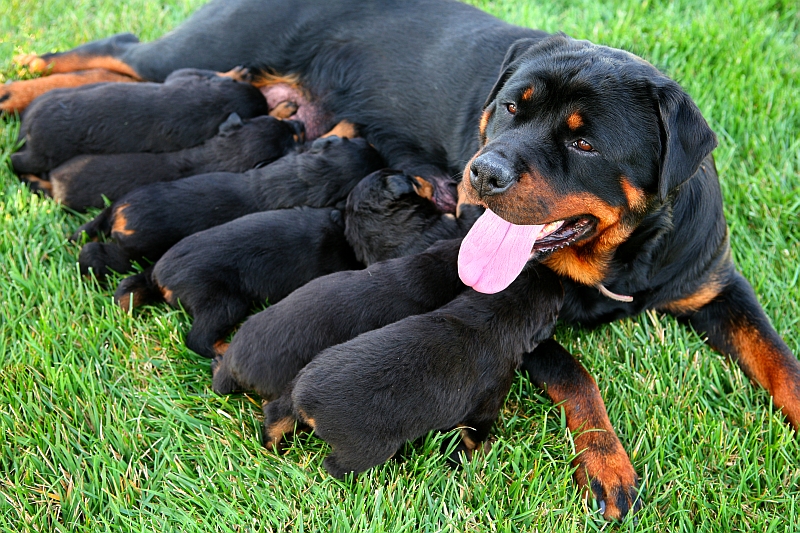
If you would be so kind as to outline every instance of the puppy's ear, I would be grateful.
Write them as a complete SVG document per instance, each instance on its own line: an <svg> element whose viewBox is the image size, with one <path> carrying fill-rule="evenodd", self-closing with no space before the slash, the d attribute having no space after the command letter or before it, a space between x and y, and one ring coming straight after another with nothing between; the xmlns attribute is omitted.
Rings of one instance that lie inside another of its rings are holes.
<svg viewBox="0 0 800 533"><path fill-rule="evenodd" d="M506 82L516 71L519 64L518 59L528 50L540 42L540 39L524 38L516 41L508 48L500 70L500 74L484 104L483 109L487 108L494 100Z"/></svg>
<svg viewBox="0 0 800 533"><path fill-rule="evenodd" d="M402 173L393 173L388 176L385 182L385 190L389 193L392 198L398 198L405 195L416 194L416 187L417 183L413 177Z"/></svg>
<svg viewBox="0 0 800 533"><path fill-rule="evenodd" d="M228 134L241 128L244 124L241 118L237 113L233 112L228 117L224 122L220 125L218 130L219 134Z"/></svg>
<svg viewBox="0 0 800 533"><path fill-rule="evenodd" d="M703 159L717 146L717 139L695 104L676 82L665 78L655 87L661 132L661 169L658 190L661 201L665 200L670 191L682 184L694 175Z"/></svg>

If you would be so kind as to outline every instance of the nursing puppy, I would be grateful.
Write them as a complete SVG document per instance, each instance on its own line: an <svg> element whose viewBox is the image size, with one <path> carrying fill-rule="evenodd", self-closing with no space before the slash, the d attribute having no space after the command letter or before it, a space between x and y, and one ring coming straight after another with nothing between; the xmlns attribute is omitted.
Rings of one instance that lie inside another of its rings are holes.
<svg viewBox="0 0 800 533"><path fill-rule="evenodd" d="M530 265L504 292L488 295L469 289L441 308L423 315L412 316L323 351L297 375L285 399L265 405L264 444L275 446L284 432L293 427L295 419L313 428L316 434L331 445L332 452L322 464L330 474L339 479L349 472L358 473L390 459L404 442L415 439L430 431L461 427L463 443L469 452L485 440L510 388L515 371L521 364L523 355L551 336L563 301L564 293L558 278L545 267Z"/></svg>
<svg viewBox="0 0 800 533"><path fill-rule="evenodd" d="M58 166L47 174L51 183L50 195L64 205L76 210L84 210L89 207L105 207L104 197L112 201L141 186L157 182L171 181L195 175L216 172L241 172L270 163L279 158L298 145L302 138L303 126L300 122L279 120L271 116L261 116L245 121L233 112L220 127L218 134L200 145L174 152L153 153L149 152L116 154L80 155Z"/></svg>
<svg viewBox="0 0 800 533"><path fill-rule="evenodd" d="M349 194L346 207L345 235L360 262L368 265L389 259L421 252L437 241L463 237L485 210L478 205L462 204L458 217L440 211L433 202L433 185L421 178L393 170L384 169L365 177Z"/></svg>
<svg viewBox="0 0 800 533"><path fill-rule="evenodd" d="M186 346L199 354L210 358L226 349L224 338L256 305L280 301L293 291L315 278L338 271L362 268L344 237L341 212L335 209L300 207L252 214L186 237L171 248L155 265L153 269L123 280L115 294L115 299L123 309L164 298L172 306L182 305L194 318L191 330L186 337Z"/></svg>
<svg viewBox="0 0 800 533"><path fill-rule="evenodd" d="M374 264L364 270L339 272L318 278L301 287L278 303L250 317L236 333L223 357L212 362L213 390L219 394L228 394L242 390L254 391L264 399L271 400L281 395L299 371L324 349L349 340L362 333L376 329L410 316L432 311L450 301L465 289L458 276L456 263L461 240L457 239L437 243L422 253Z"/></svg>
<svg viewBox="0 0 800 533"><path fill-rule="evenodd" d="M103 154L141 152L171 152L195 146L214 136L222 123L234 112L245 119L268 113L267 102L259 90L248 83L239 81L247 78L247 71L237 70L225 75L214 72L194 69L181 69L168 76L163 83L99 84L52 91L36 99L23 114L19 136L26 139L23 148L11 156L15 172L19 174L41 174L80 154Z"/></svg>
<svg viewBox="0 0 800 533"><path fill-rule="evenodd" d="M100 213L95 219L80 227L70 239L78 241L84 231L90 239L101 235L112 238L114 242L90 242L82 248L79 259L82 274L87 275L91 269L100 280L111 270L122 273L131 270L131 262L145 258L154 262L173 245L184 237L255 212L299 206L330 207L343 200L360 179L384 165L381 156L362 139L327 137L315 141L307 151L289 154L267 166L240 174L230 173L211 173L169 182L150 184L130 192Z"/></svg>

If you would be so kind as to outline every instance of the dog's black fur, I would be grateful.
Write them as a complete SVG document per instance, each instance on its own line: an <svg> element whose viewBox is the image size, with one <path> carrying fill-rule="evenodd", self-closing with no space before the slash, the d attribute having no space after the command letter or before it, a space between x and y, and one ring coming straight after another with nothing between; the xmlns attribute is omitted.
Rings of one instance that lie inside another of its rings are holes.
<svg viewBox="0 0 800 533"><path fill-rule="evenodd" d="M345 234L358 259L366 265L389 259L421 252L437 241L463 237L484 210L481 206L464 204L458 217L448 213L442 213L430 199L434 188L422 178L410 176L401 172L387 169L373 173L362 180L349 194L346 205Z"/></svg>
<svg viewBox="0 0 800 533"><path fill-rule="evenodd" d="M386 159L389 166L426 179L436 186L435 201L444 211L456 207L449 177L464 174L461 191L463 199L485 205L515 224L539 224L566 220L560 231L536 244L537 257L561 276L566 295L561 319L593 325L650 309L661 309L691 324L714 347L734 357L749 376L768 389L776 405L795 427L800 427L800 362L770 325L748 282L734 269L718 180L710 153L717 141L688 94L646 62L625 52L507 24L473 8L450 0L375 1L367 7L355 0L212 0L180 27L152 43L139 43L130 35L121 35L40 59L58 71L60 61L104 57L118 61L144 79L162 80L179 67L199 67L222 71L243 63L294 76L325 112L358 125L363 135ZM605 501L605 517L620 518L632 507L632 501L615 500L613 494L630 494L636 480L625 452L610 453L599 439L589 439L578 456L576 469L586 474L581 480ZM0 88L0 105L11 105L36 79ZM585 386L562 400L604 409L598 395L588 399ZM567 409L570 428L592 429L580 410ZM533 363L527 368L537 383L542 375Z"/></svg>
<svg viewBox="0 0 800 533"><path fill-rule="evenodd" d="M88 276L90 270L101 280L111 270L122 273L130 270L132 261L144 259L155 261L177 242L187 236L255 212L299 206L330 207L341 201L364 176L384 166L382 159L364 140L327 137L313 142L308 150L289 154L267 166L240 174L228 173L214 173L144 186L125 195L103 211L94 219L81 227L71 238L78 241L84 232L91 238L101 235L110 236L114 242L90 242L82 248L79 259L81 272Z"/></svg>
<svg viewBox="0 0 800 533"><path fill-rule="evenodd" d="M101 84L53 91L39 97L23 114L19 136L26 139L23 148L12 156L13 169L19 174L41 174L80 154L106 154L140 152L171 152L195 146L213 137L222 123L234 112L245 119L268 113L267 103L261 92L250 84L221 76L215 72L183 68L167 76L162 83Z"/></svg>
<svg viewBox="0 0 800 533"><path fill-rule="evenodd" d="M235 334L225 355L214 363L213 389L221 395L242 390L254 391L267 400L278 398L302 368L323 349L349 340L361 333L379 328L409 316L429 312L447 303L465 289L458 277L456 265L460 239L438 242L422 253L377 263L364 270L341 272L315 279L292 293L280 302L249 318Z"/></svg>
<svg viewBox="0 0 800 533"><path fill-rule="evenodd" d="M73 210L84 210L89 207L104 207L106 199L114 201L137 188L151 183L171 181L191 176L215 172L229 172L240 173L272 162L298 146L302 138L302 123L295 121L284 121L265 115L244 121L234 112L220 127L217 135L200 145L175 152L154 153L150 152L94 155L81 155L73 158L47 173L52 189L51 196Z"/></svg>
<svg viewBox="0 0 800 533"><path fill-rule="evenodd" d="M173 246L151 269L122 281L115 294L115 299L124 308L142 303L154 301L164 296L171 305L184 307L194 318L191 330L186 337L186 346L202 356L213 357L225 349L224 337L257 305L267 302L274 304L312 279L335 272L362 268L344 237L344 225L341 212L335 209L299 207L251 214L219 226L188 236Z"/></svg>
<svg viewBox="0 0 800 533"><path fill-rule="evenodd" d="M265 405L265 442L272 446L293 416L314 428L314 433L332 446L332 452L322 463L330 474L339 479L349 472L358 473L383 462L393 455L404 442L419 437L432 430L448 430L461 425L464 444L471 450L485 440L510 388L515 370L519 367L523 355L551 336L563 298L563 291L557 277L546 268L529 265L507 290L489 296L469 289L441 308L423 315L412 316L323 351L297 375L289 392L293 409L287 413L285 400Z"/></svg>

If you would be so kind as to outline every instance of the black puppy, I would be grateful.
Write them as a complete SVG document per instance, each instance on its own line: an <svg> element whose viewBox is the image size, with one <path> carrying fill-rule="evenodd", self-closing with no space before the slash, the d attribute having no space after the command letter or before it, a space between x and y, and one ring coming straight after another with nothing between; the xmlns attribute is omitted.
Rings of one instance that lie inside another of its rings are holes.
<svg viewBox="0 0 800 533"><path fill-rule="evenodd" d="M80 155L53 169L47 176L50 180L52 197L66 206L76 210L104 206L104 197L113 201L136 188L150 183L171 181L190 176L214 172L241 172L270 163L284 155L302 140L303 124L295 121L282 121L270 116L261 116L245 121L233 112L220 127L217 135L200 145L174 152L153 153L149 152L120 154Z"/></svg>
<svg viewBox="0 0 800 533"><path fill-rule="evenodd" d="M510 388L515 370L521 365L523 355L551 336L563 301L564 292L557 277L545 267L530 265L504 292L488 295L469 289L441 308L423 315L412 316L323 351L301 371L282 400L265 405L264 439L267 445L276 445L282 433L292 426L295 418L314 429L316 434L330 444L333 451L322 463L330 474L339 479L349 472L359 473L390 458L405 441L417 438L432 430L447 430L461 426L464 447L470 452L485 440Z"/></svg>
<svg viewBox="0 0 800 533"><path fill-rule="evenodd" d="M52 91L36 99L23 114L19 136L25 138L25 146L12 156L12 165L18 174L41 174L78 155L141 152L170 152L192 147L214 136L222 123L234 112L244 119L268 113L266 100L258 89L248 83L237 81L248 76L244 70L222 75L216 72L193 69L181 69L170 75L163 83L101 84Z"/></svg>
<svg viewBox="0 0 800 533"><path fill-rule="evenodd" d="M363 268L344 238L344 227L341 212L335 209L302 207L255 213L187 237L176 244L151 269L123 280L115 294L115 299L124 308L165 298L172 306L182 305L194 318L191 330L186 337L187 346L199 354L212 358L225 350L224 336L250 312L254 306L266 302L275 303L314 278L339 271Z"/></svg>
<svg viewBox="0 0 800 533"><path fill-rule="evenodd" d="M169 182L150 184L130 192L100 213L95 219L80 227L71 239L78 240L84 231L91 238L100 235L109 236L116 242L110 243L87 243L80 252L81 273L88 274L90 268L100 280L111 270L125 272L131 269L131 261L143 258L155 261L174 244L186 236L255 212L305 205L312 207L330 207L343 200L360 179L384 165L382 159L363 139L347 139L328 137L314 142L309 150L289 154L269 165L240 174L228 173L211 173Z"/></svg>
<svg viewBox="0 0 800 533"><path fill-rule="evenodd" d="M374 264L365 270L334 273L314 280L298 289L280 302L249 318L237 332L224 356L212 363L214 392L228 394L241 390L252 390L269 401L281 395L297 373L323 349L349 340L361 333L385 326L409 316L431 311L450 301L466 288L458 278L456 263L461 240L438 242L422 253Z"/></svg>
<svg viewBox="0 0 800 533"><path fill-rule="evenodd" d="M437 241L463 237L485 210L478 205L463 204L457 217L439 210L432 200L435 187L422 178L397 171L385 169L365 177L349 194L346 207L345 234L358 259L366 265L385 260L421 252Z"/></svg>

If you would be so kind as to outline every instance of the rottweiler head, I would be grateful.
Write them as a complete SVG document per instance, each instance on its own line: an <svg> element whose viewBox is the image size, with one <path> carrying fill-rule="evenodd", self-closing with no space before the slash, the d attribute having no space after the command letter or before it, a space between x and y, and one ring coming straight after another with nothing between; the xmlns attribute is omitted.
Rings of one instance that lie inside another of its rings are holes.
<svg viewBox="0 0 800 533"><path fill-rule="evenodd" d="M508 51L498 79L485 104L480 124L481 150L468 162L460 188L461 201L482 204L507 221L517 225L546 225L531 252L557 272L589 285L600 284L615 248L625 241L646 214L662 204L689 178L716 145L716 137L686 92L647 62L627 52L557 35L541 40L524 39L516 42Z"/></svg>

